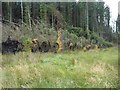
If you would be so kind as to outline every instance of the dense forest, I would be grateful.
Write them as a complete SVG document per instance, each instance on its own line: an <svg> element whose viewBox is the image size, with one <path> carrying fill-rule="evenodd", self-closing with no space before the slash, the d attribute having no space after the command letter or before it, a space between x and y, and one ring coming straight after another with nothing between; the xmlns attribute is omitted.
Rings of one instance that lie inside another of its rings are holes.
<svg viewBox="0 0 120 90"><path fill-rule="evenodd" d="M28 39L37 38L41 41L48 40L50 40L50 42L54 41L59 40L59 36L62 43L64 43L70 40L77 43L79 47L83 47L85 43L85 41L91 42L99 45L100 46L108 46L117 45L118 43L118 37L120 30L120 15L118 15L118 19L116 21L116 30L113 30L111 26L110 25L110 8L103 2L2 2L2 13L3 31L2 38L3 36L3 41L10 35L14 37L15 38L22 40Z"/></svg>

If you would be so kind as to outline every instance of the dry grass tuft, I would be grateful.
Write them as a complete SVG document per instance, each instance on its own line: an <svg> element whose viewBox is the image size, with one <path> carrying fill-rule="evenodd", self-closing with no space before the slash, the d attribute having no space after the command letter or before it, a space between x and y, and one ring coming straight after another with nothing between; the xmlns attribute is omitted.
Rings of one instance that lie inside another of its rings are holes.
<svg viewBox="0 0 120 90"><path fill-rule="evenodd" d="M97 64L93 64L93 65L90 70L92 72L97 74L101 74L101 75L106 73L106 68L104 63L101 64L101 63Z"/></svg>

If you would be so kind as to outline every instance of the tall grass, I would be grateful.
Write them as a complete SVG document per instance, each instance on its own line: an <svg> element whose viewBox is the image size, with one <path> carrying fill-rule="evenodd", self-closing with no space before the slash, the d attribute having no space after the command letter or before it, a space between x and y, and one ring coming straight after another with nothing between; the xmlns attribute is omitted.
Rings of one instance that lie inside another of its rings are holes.
<svg viewBox="0 0 120 90"><path fill-rule="evenodd" d="M24 87L35 88L33 87L42 88L75 88L73 87L80 88L90 88L88 87L98 88L102 87L107 88L113 88L118 87L118 53L117 48L108 48L110 49L94 50L93 50L85 52L77 50L78 51L63 51L65 52L55 54L50 52L48 53L38 53L22 52L18 53L15 55L3 55L2 58L2 76L1 74L2 79L2 83L1 87L12 87L10 88L19 87Z"/></svg>

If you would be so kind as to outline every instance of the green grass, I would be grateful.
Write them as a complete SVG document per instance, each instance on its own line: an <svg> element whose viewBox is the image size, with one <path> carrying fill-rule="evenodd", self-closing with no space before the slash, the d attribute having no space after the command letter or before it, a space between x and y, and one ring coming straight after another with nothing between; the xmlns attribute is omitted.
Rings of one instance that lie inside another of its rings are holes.
<svg viewBox="0 0 120 90"><path fill-rule="evenodd" d="M48 53L36 53L22 52L18 53L15 55L3 55L2 58L2 67L1 72L2 72L1 76L2 80L1 87L13 87L11 88L18 87L23 87L36 88L34 87L43 88L76 88L74 87L81 88L91 88L89 87L96 88L104 87L109 88L107 87L112 88L118 87L118 50L115 46L114 48L105 49L101 50L93 50L85 52L81 51L63 51L65 52L55 54L50 52ZM76 63L74 65L73 62L75 59Z"/></svg>

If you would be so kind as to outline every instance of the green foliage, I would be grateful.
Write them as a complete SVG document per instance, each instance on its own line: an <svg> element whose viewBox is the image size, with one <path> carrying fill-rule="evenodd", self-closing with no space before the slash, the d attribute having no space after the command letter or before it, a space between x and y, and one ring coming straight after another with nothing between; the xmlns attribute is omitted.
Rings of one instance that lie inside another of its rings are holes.
<svg viewBox="0 0 120 90"><path fill-rule="evenodd" d="M30 48L32 44L32 38L31 38L27 36L24 36L19 40L23 43L24 47L25 52L26 51L30 51Z"/></svg>
<svg viewBox="0 0 120 90"><path fill-rule="evenodd" d="M47 9L45 3L41 3L39 4L39 8L40 12L39 10L40 19L45 21L46 15L47 11L46 13Z"/></svg>
<svg viewBox="0 0 120 90"><path fill-rule="evenodd" d="M113 45L113 43L107 42L107 41L103 43L103 47L112 47Z"/></svg>
<svg viewBox="0 0 120 90"><path fill-rule="evenodd" d="M80 28L76 27L71 27L73 28L69 27L68 29L68 33L66 30L66 33L63 35L67 38L64 39L68 39L69 41L69 39L73 41L74 42L80 43L79 44L79 46L82 47L86 44L86 41L89 41L85 39L87 34L87 31L84 30ZM91 33L90 36L90 41L91 39L92 43L97 44L102 47L112 47L113 45L113 44L109 42L104 40L103 38L98 36L95 32L89 32Z"/></svg>
<svg viewBox="0 0 120 90"><path fill-rule="evenodd" d="M98 36L96 33L92 33L91 36L92 41L93 39L93 43L95 43L102 47L112 47L113 45L113 44L109 42L104 40L103 38Z"/></svg>
<svg viewBox="0 0 120 90"><path fill-rule="evenodd" d="M68 30L68 32L75 34L79 37L83 36L86 37L84 36L88 33L81 28L77 27L69 27Z"/></svg>
<svg viewBox="0 0 120 90"><path fill-rule="evenodd" d="M29 44L33 41L32 40L31 38L27 36L23 36L20 40L23 44Z"/></svg>
<svg viewBox="0 0 120 90"><path fill-rule="evenodd" d="M63 34L64 38L63 37L64 43L65 43L69 41L70 40L74 43L80 43L80 37L79 37L75 34L71 33L66 30L65 30Z"/></svg>

